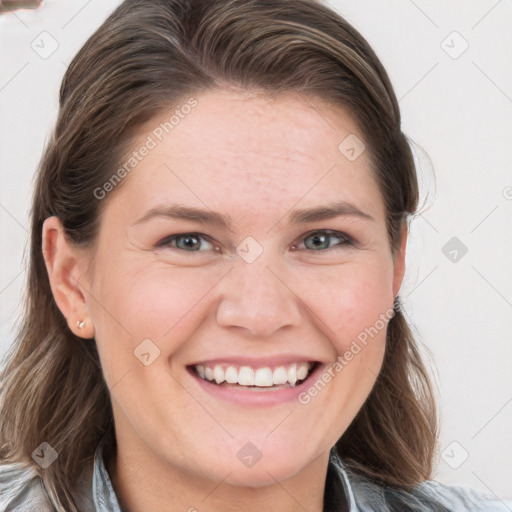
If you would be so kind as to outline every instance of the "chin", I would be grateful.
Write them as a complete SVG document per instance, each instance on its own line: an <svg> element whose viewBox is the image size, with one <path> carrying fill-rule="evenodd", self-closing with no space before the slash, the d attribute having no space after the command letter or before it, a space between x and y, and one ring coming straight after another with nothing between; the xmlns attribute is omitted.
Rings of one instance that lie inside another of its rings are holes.
<svg viewBox="0 0 512 512"><path fill-rule="evenodd" d="M293 477L303 469L303 464L298 461L281 461L272 458L271 460L267 460L265 465L262 458L255 466L250 468L242 467L231 467L232 473L226 478L225 482L231 485L243 487L261 488L271 485L275 485L276 481L281 482Z"/></svg>
<svg viewBox="0 0 512 512"><path fill-rule="evenodd" d="M296 450L291 454L284 453L282 449L273 451L267 448L261 451L261 458L257 459L258 455L255 451L251 460L251 450L242 451L238 456L236 452L233 457L226 457L225 453L215 461L203 461L202 467L210 467L214 471L208 471L207 478L217 481L223 481L228 484L238 486L259 488L274 484L278 481L284 481L299 473L308 463L308 459L303 453L298 455Z"/></svg>

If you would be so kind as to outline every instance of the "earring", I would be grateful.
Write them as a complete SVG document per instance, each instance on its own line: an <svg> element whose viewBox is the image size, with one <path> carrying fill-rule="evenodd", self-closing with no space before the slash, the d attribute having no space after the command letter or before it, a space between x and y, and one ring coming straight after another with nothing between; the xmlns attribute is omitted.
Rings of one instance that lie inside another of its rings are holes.
<svg viewBox="0 0 512 512"><path fill-rule="evenodd" d="M84 327L85 323L84 321L77 321L77 326L80 330L81 329Z"/></svg>

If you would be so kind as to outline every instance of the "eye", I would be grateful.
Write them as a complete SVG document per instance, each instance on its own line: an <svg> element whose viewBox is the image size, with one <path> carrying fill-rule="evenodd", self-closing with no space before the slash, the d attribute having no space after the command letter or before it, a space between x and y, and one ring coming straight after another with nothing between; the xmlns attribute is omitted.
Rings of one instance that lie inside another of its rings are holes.
<svg viewBox="0 0 512 512"><path fill-rule="evenodd" d="M338 231L328 230L318 230L311 233L304 238L306 248L310 249L316 252L324 252L328 250L340 248L347 245L355 246L355 242L351 237L344 233ZM203 241L211 246L203 249L206 250L213 249L217 252L219 248L214 246L205 235L198 233L183 233L169 236L159 242L155 247L167 247L179 249L188 252L200 252L201 242ZM334 247L330 247L331 242L336 239L340 241ZM292 246L292 250L299 249L302 244Z"/></svg>
<svg viewBox="0 0 512 512"><path fill-rule="evenodd" d="M198 250L201 245L201 241L205 241L207 243L211 245L210 249L214 246L204 235L197 233L183 233L181 234L176 234L165 238L158 243L156 247L168 247L180 249L189 252L200 252Z"/></svg>
<svg viewBox="0 0 512 512"><path fill-rule="evenodd" d="M320 250L324 251L328 250L341 248L343 246L349 245L354 246L355 244L354 240L349 236L341 232L330 230L319 230L311 233L303 239L306 243L304 245L309 249L316 251ZM333 239L342 241L334 247L328 247ZM293 249L298 248L294 244ZM308 240L312 242L307 243Z"/></svg>

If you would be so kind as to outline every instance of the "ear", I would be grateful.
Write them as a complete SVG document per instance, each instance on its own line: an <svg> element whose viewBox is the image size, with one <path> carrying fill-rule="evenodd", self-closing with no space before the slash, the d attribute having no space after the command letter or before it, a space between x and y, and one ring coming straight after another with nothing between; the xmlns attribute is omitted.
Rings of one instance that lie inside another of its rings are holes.
<svg viewBox="0 0 512 512"><path fill-rule="evenodd" d="M400 289L403 279L405 272L405 263L406 249L408 233L407 225L404 225L401 232L401 238L399 247L394 259L393 284L393 297L397 298L396 297Z"/></svg>
<svg viewBox="0 0 512 512"><path fill-rule="evenodd" d="M82 292L88 284L80 281L84 279L82 269L85 263L85 254L69 243L65 236L64 229L58 217L52 216L44 220L42 232L43 254L52 292L57 305L67 321L70 330L79 337L88 339L94 337L94 328L90 316L85 298ZM77 322L84 322L83 328L79 328Z"/></svg>

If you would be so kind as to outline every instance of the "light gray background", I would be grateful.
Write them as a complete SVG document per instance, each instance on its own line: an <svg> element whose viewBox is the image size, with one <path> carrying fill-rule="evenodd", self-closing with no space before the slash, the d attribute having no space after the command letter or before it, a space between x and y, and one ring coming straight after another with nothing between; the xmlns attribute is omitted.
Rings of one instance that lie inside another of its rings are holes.
<svg viewBox="0 0 512 512"><path fill-rule="evenodd" d="M434 2L405 0L332 0L328 3L344 15L368 39L387 69L401 104L404 131L415 141L425 208L413 221L408 250L406 278L400 292L420 342L432 352L430 367L439 389L441 418L440 454L434 479L451 484L461 484L501 496L512 496L512 192L511 152L512 118L512 0ZM59 83L70 59L120 0L48 1L41 10L0 16L0 258L0 357L12 342L19 313L25 274L23 257L27 241L28 217L33 175L56 115ZM469 249L465 255L460 249L461 241ZM455 236L455 245L442 249Z"/></svg>

